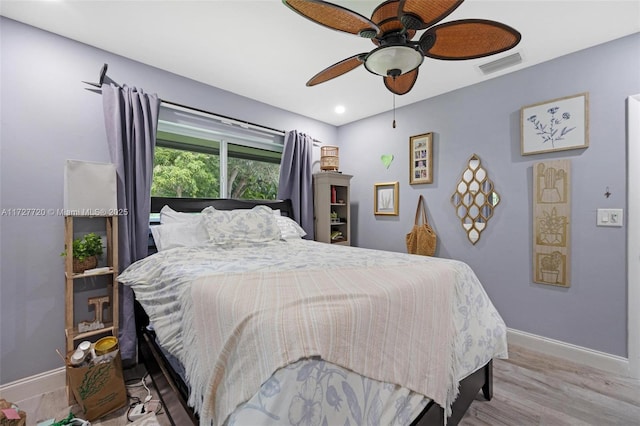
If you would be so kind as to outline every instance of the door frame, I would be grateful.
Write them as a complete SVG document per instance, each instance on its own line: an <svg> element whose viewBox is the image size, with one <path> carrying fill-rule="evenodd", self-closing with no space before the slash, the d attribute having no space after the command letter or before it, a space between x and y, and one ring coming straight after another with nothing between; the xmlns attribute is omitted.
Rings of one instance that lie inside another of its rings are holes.
<svg viewBox="0 0 640 426"><path fill-rule="evenodd" d="M640 378L640 168L637 164L640 164L640 94L627 97L627 214L627 269L628 291L628 348L629 376L633 378Z"/></svg>

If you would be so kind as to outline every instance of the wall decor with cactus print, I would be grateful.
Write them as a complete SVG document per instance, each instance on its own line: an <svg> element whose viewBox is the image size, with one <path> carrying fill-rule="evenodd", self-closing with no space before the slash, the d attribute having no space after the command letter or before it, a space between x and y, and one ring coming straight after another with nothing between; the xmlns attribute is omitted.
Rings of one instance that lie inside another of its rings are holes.
<svg viewBox="0 0 640 426"><path fill-rule="evenodd" d="M587 148L589 143L588 132L588 92L576 95L570 96L527 106L521 108L521 155L527 155L574 149Z"/></svg>
<svg viewBox="0 0 640 426"><path fill-rule="evenodd" d="M533 167L533 242L534 282L565 287L570 287L570 221L571 213L570 186L570 160L557 160L535 163Z"/></svg>

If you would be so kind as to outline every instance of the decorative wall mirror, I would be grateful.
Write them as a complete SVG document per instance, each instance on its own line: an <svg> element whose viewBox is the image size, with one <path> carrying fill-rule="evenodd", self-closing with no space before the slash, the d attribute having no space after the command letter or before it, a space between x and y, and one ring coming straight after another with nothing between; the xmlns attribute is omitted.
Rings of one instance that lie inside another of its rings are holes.
<svg viewBox="0 0 640 426"><path fill-rule="evenodd" d="M498 193L494 189L494 183L489 179L487 171L482 167L480 159L475 153L469 159L466 167L463 171L459 182L451 198L451 201L456 210L456 214L461 221L461 225L465 231L470 242L474 244L478 241L483 230L486 228L487 224L500 200Z"/></svg>

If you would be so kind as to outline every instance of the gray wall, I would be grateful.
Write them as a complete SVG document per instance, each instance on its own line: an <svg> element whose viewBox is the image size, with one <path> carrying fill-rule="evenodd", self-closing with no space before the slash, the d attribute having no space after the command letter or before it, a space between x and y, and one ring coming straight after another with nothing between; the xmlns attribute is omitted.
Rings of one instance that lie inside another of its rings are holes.
<svg viewBox="0 0 640 426"><path fill-rule="evenodd" d="M103 63L109 63L108 76L118 83L139 87L164 99L282 130L299 129L328 144L337 144L337 131L335 127L282 110L165 72L4 18L0 18L0 49L2 53L1 83L0 184L2 209L23 208L61 209L63 197L63 172L66 159L110 162L103 120L101 95L88 91L82 81L96 81ZM54 349L64 350L64 316L65 308L63 259L59 255L63 248L64 232L63 217L48 214L43 217L24 217L0 216L0 385L5 383L64 366Z"/></svg>
<svg viewBox="0 0 640 426"><path fill-rule="evenodd" d="M427 200L430 223L440 236L437 256L460 259L472 266L509 327L623 357L627 357L626 228L595 227L597 208L626 208L626 160L625 99L630 95L640 93L640 34L624 38L396 110L397 129L393 129L391 112L340 127L339 132L341 170L352 175L352 214L357 222L352 229L353 238L358 246L404 252L404 236L412 227L418 195L423 194ZM532 283L532 164L548 159L572 159L572 194L571 237L572 285L568 289ZM528 156L520 156L520 107L582 92L589 92L590 146L586 149ZM477 245L469 243L449 201L466 161L474 152L479 156L502 198ZM434 131L434 184L409 185L409 136ZM400 181L400 214L396 217L376 217L373 213L373 183ZM396 157L388 170L380 162L381 154L392 154ZM612 195L604 197L607 187Z"/></svg>

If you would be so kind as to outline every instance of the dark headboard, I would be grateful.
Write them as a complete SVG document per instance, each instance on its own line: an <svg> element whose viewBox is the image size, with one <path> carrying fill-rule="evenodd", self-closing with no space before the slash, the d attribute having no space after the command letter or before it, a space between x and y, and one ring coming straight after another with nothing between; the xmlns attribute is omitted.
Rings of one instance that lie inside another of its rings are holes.
<svg viewBox="0 0 640 426"><path fill-rule="evenodd" d="M208 206L212 206L216 209L221 210L250 209L258 205L265 205L275 210L280 209L281 215L289 217L295 221L291 200L249 200L239 199L207 198L183 198L161 197L151 197L151 213L159 213L162 208L166 205L179 212L199 212Z"/></svg>

